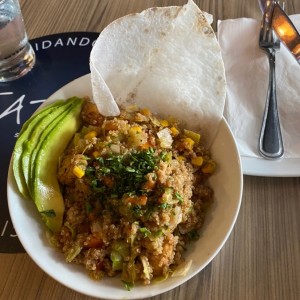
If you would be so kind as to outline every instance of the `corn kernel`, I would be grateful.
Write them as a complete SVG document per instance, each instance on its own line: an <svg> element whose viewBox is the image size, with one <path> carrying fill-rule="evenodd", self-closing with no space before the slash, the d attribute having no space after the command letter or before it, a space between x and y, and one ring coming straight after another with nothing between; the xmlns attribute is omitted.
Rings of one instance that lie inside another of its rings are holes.
<svg viewBox="0 0 300 300"><path fill-rule="evenodd" d="M160 122L161 126L165 127L169 126L169 122L166 120L160 120Z"/></svg>
<svg viewBox="0 0 300 300"><path fill-rule="evenodd" d="M78 166L74 166L73 170L73 174L78 178L82 178L85 174L85 171Z"/></svg>
<svg viewBox="0 0 300 300"><path fill-rule="evenodd" d="M198 156L196 157L195 157L191 159L191 163L195 166L200 167L203 163L203 158L202 156Z"/></svg>
<svg viewBox="0 0 300 300"><path fill-rule="evenodd" d="M184 138L184 148L188 150L192 150L194 146L195 143L194 140L188 137L186 138Z"/></svg>
<svg viewBox="0 0 300 300"><path fill-rule="evenodd" d="M129 129L129 134L137 134L142 132L142 128L139 126L134 126Z"/></svg>
<svg viewBox="0 0 300 300"><path fill-rule="evenodd" d="M210 162L206 162L201 168L201 171L206 174L210 174L214 172L215 170L216 165L214 161L208 161Z"/></svg>
<svg viewBox="0 0 300 300"><path fill-rule="evenodd" d="M150 110L146 108L143 109L142 110L141 108L140 113L146 116L150 116L151 114Z"/></svg>
<svg viewBox="0 0 300 300"><path fill-rule="evenodd" d="M84 139L90 140L91 139L97 136L97 132L95 131L91 131L87 133L84 137Z"/></svg>
<svg viewBox="0 0 300 300"><path fill-rule="evenodd" d="M177 159L179 161L186 161L186 158L183 156L178 156Z"/></svg>
<svg viewBox="0 0 300 300"><path fill-rule="evenodd" d="M170 128L171 134L175 137L179 134L179 130L177 128L173 126L173 127Z"/></svg>
<svg viewBox="0 0 300 300"><path fill-rule="evenodd" d="M100 156L101 155L99 151L94 151L92 154L93 157L96 158Z"/></svg>

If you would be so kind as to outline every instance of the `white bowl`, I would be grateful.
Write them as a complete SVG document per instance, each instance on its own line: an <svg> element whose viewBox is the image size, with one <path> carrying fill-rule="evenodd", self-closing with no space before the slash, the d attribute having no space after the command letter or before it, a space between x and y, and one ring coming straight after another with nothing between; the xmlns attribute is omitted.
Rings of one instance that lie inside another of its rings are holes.
<svg viewBox="0 0 300 300"><path fill-rule="evenodd" d="M243 181L240 158L233 136L225 120L223 119L215 140L211 148L213 158L219 165L217 172L209 179L215 193L215 201L207 216L205 223L201 230L199 240L189 245L185 255L186 259L192 259L193 263L188 273L185 277L170 278L162 282L147 286L137 285L130 291L125 290L119 278L108 278L98 281L90 279L83 267L66 263L62 254L48 245L44 226L33 202L27 201L20 196L13 175L11 165L9 169L7 189L8 203L11 218L18 237L24 248L40 268L53 278L62 284L80 293L95 297L109 299L135 299L151 297L168 291L182 284L194 276L210 263L220 250L229 236L237 218L241 202ZM48 99L47 103L59 99L65 99L72 96L91 96L90 75L86 75L71 82L59 90Z"/></svg>

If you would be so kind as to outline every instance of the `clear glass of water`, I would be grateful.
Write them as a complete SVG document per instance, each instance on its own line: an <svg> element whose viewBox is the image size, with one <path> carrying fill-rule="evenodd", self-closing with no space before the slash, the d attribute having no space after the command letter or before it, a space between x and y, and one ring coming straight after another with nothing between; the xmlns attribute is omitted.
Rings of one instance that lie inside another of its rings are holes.
<svg viewBox="0 0 300 300"><path fill-rule="evenodd" d="M35 63L35 53L28 41L28 38L25 29L20 7L18 0L0 0L0 82L5 82L14 80L23 76L31 70Z"/></svg>

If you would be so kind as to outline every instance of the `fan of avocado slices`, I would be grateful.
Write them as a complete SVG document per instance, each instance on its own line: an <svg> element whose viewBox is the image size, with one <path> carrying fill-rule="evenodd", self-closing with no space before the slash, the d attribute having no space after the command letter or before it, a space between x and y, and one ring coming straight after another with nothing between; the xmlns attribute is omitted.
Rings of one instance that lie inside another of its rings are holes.
<svg viewBox="0 0 300 300"><path fill-rule="evenodd" d="M57 178L57 167L59 158L80 126L81 125L80 114L84 100L77 97L73 97L66 100L59 100L51 104L40 110L25 122L20 132L13 151L13 158L12 162L14 175L19 191L25 199L32 199L42 218L46 225L51 231L56 232L61 228L63 219L64 207L64 203Z"/></svg>

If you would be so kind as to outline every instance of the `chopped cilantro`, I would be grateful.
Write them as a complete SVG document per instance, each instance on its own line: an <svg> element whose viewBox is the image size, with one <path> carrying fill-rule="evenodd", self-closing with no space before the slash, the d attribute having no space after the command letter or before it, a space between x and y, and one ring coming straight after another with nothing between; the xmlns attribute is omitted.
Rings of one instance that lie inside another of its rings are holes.
<svg viewBox="0 0 300 300"><path fill-rule="evenodd" d="M160 229L155 232L154 233L154 237L160 237L164 235L164 233L162 229Z"/></svg>
<svg viewBox="0 0 300 300"><path fill-rule="evenodd" d="M148 148L150 149L139 151L134 151L125 155L115 154L111 154L106 157L100 157L93 161L92 165L87 168L88 170L87 174L90 179L91 185L94 191L104 195L107 197L111 198L112 196L120 198L125 194L131 194L140 195L144 193L142 186L146 181L145 175L154 171L160 159L160 158L155 152L153 148ZM107 187L101 182L101 177L108 175L113 178L114 185Z"/></svg>
<svg viewBox="0 0 300 300"><path fill-rule="evenodd" d="M172 152L163 151L160 153L160 157L162 161L167 162L171 160L172 158Z"/></svg>
<svg viewBox="0 0 300 300"><path fill-rule="evenodd" d="M177 192L175 192L175 196L179 202L179 203L183 203L183 201L184 201L182 196Z"/></svg>
<svg viewBox="0 0 300 300"><path fill-rule="evenodd" d="M160 203L159 207L164 210L170 207L171 206L167 203L165 202L161 204Z"/></svg>
<svg viewBox="0 0 300 300"><path fill-rule="evenodd" d="M146 228L147 227L143 227L138 230L145 235L143 236L146 237L147 237L151 235L151 231Z"/></svg>
<svg viewBox="0 0 300 300"><path fill-rule="evenodd" d="M93 167L89 166L88 166L85 171L85 174L90 175L94 174L95 169Z"/></svg>
<svg viewBox="0 0 300 300"><path fill-rule="evenodd" d="M133 168L128 166L127 168L126 166L126 171L130 173L134 173L137 171Z"/></svg>
<svg viewBox="0 0 300 300"><path fill-rule="evenodd" d="M110 168L105 167L101 167L100 169L101 173L103 173L105 175L110 174L111 171Z"/></svg>
<svg viewBox="0 0 300 300"><path fill-rule="evenodd" d="M137 217L139 217L143 215L143 212L140 205L134 205L133 207L132 205L132 210L134 215Z"/></svg>

